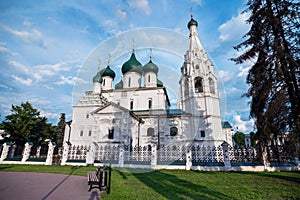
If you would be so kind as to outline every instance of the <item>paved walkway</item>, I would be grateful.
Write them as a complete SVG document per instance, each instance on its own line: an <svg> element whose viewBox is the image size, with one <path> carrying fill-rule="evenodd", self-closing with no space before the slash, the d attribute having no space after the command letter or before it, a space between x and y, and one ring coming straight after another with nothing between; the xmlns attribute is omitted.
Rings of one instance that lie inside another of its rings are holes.
<svg viewBox="0 0 300 200"><path fill-rule="evenodd" d="M62 200L66 199L83 200L100 200L100 193L99 189L93 189L88 193L87 177L71 175L52 174L46 173L17 172L0 172L0 199L7 200Z"/></svg>

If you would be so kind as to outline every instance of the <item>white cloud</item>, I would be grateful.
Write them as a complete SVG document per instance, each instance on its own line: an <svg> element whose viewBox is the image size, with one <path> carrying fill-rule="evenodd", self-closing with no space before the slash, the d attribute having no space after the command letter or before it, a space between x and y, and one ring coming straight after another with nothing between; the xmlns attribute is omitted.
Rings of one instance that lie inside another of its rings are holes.
<svg viewBox="0 0 300 200"><path fill-rule="evenodd" d="M28 43L36 44L44 48L48 47L47 46L46 42L43 39L42 33L39 31L35 29L33 29L29 31L21 31L15 30L5 25L1 24L0 23L0 27L6 31L19 38L25 42Z"/></svg>
<svg viewBox="0 0 300 200"><path fill-rule="evenodd" d="M237 76L239 77L243 77L248 75L248 73L251 68L252 67L245 67L239 66L239 72Z"/></svg>
<svg viewBox="0 0 300 200"><path fill-rule="evenodd" d="M219 39L222 41L234 41L242 38L244 34L246 34L248 31L250 27L250 25L246 23L246 21L249 17L249 13L245 12L241 14L240 14L237 16L232 17L232 18L220 26L219 26L218 30L220 33Z"/></svg>
<svg viewBox="0 0 300 200"><path fill-rule="evenodd" d="M14 75L11 75L12 78L16 81L22 84L23 85L27 86L31 86L33 82L32 79L26 78L28 79L24 79Z"/></svg>
<svg viewBox="0 0 300 200"><path fill-rule="evenodd" d="M61 80L54 83L57 85L73 85L77 82L78 83L84 84L88 83L87 81L80 78L74 77L68 76L70 77L61 76Z"/></svg>
<svg viewBox="0 0 300 200"><path fill-rule="evenodd" d="M217 72L218 78L218 79L223 81L224 82L230 81L233 77L232 76L231 72L222 70L220 70Z"/></svg>
<svg viewBox="0 0 300 200"><path fill-rule="evenodd" d="M54 64L48 64L32 66L26 66L16 61L12 60L13 61L9 61L9 65L10 64L14 67L20 72L35 79L35 81L41 81L44 79L48 79L57 75L63 72L67 72L70 71L71 67L70 66L71 63L65 62L61 62Z"/></svg>
<svg viewBox="0 0 300 200"><path fill-rule="evenodd" d="M147 15L149 15L151 13L151 9L149 5L147 0L129 0L128 2L130 7L135 8L143 12Z"/></svg>
<svg viewBox="0 0 300 200"><path fill-rule="evenodd" d="M234 128L238 129L236 130L238 131L245 132L251 130L249 131L253 130L254 125L254 121L255 120L251 119L247 121L242 120L240 115L236 114L233 118L234 122Z"/></svg>
<svg viewBox="0 0 300 200"><path fill-rule="evenodd" d="M8 48L5 47L5 44L0 42L0 53L9 53L10 52Z"/></svg>
<svg viewBox="0 0 300 200"><path fill-rule="evenodd" d="M123 10L119 7L116 9L116 14L120 19L125 20L127 19L127 12Z"/></svg>

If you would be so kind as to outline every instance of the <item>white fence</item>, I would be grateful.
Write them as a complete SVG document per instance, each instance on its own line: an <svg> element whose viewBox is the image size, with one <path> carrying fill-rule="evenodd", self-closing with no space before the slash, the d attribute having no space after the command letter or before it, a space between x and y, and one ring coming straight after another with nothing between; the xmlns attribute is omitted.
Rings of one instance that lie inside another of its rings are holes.
<svg viewBox="0 0 300 200"><path fill-rule="evenodd" d="M156 144L145 146L132 146L120 144L94 144L86 146L76 146L65 143L63 148L56 148L55 144L49 142L47 146L34 147L31 143L27 143L22 147L6 143L0 146L0 163L29 164L43 164L50 165L54 164L69 165L99 165L110 164L115 167L142 168L160 169L162 168L173 169L221 171L235 170L240 171L273 171L278 170L291 171L299 170L300 167L298 159L292 162L280 163L275 166L265 166L262 164L255 164L256 152L254 148L242 149L234 149L225 142L221 145L217 146L206 146L198 144L166 145L157 146Z"/></svg>

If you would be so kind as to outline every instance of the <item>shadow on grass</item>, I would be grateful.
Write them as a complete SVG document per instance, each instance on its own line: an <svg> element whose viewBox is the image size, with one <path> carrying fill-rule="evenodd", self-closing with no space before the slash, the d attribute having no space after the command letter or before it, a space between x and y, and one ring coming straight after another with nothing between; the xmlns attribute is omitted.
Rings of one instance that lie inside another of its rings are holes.
<svg viewBox="0 0 300 200"><path fill-rule="evenodd" d="M244 172L237 171L235 172L229 172L231 173L242 174L240 175L246 174L259 177L265 177L270 178L279 179L296 183L296 184L300 184L300 172L248 172L244 171Z"/></svg>
<svg viewBox="0 0 300 200"><path fill-rule="evenodd" d="M7 169L13 168L13 166L0 166L0 171Z"/></svg>
<svg viewBox="0 0 300 200"><path fill-rule="evenodd" d="M132 175L134 176L144 184L159 194L168 199L226 199L227 196L219 192L214 191L206 187L201 185L201 180L199 180L199 184L195 184L185 180L180 179L176 176L159 171L153 171L146 173L133 173Z"/></svg>

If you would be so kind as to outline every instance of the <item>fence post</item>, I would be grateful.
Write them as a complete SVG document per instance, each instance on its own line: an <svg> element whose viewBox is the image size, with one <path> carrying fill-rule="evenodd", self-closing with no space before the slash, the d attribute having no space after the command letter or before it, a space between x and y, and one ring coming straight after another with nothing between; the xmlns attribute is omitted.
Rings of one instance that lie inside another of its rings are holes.
<svg viewBox="0 0 300 200"><path fill-rule="evenodd" d="M157 149L157 144L152 144L151 147L152 150L151 155L151 168L155 169L157 165L157 152L158 154Z"/></svg>
<svg viewBox="0 0 300 200"><path fill-rule="evenodd" d="M224 141L221 145L223 150L224 167L224 170L227 171L231 168L231 165L229 155L229 147L228 149L229 144L228 143Z"/></svg>
<svg viewBox="0 0 300 200"><path fill-rule="evenodd" d="M119 166L120 167L124 167L124 144L120 144L119 147L119 164L118 162Z"/></svg>
<svg viewBox="0 0 300 200"><path fill-rule="evenodd" d="M27 142L25 145L25 147L23 153L21 162L24 163L25 163L28 158L29 158L31 150L31 148L33 144L31 142Z"/></svg>
<svg viewBox="0 0 300 200"><path fill-rule="evenodd" d="M86 164L87 166L92 165L94 165L95 157L95 144L94 143L90 144L90 145L87 150L86 157Z"/></svg>
<svg viewBox="0 0 300 200"><path fill-rule="evenodd" d="M45 165L52 165L53 157L54 149L56 145L54 142L49 141L48 148L47 158L46 161Z"/></svg>
<svg viewBox="0 0 300 200"><path fill-rule="evenodd" d="M71 145L71 144L66 142L65 144L64 142L63 149L63 153L61 163L61 165L65 165L68 159L69 148Z"/></svg>
<svg viewBox="0 0 300 200"><path fill-rule="evenodd" d="M3 144L3 147L1 156L0 161L2 161L6 159L8 155L9 149L11 145L12 144L7 142Z"/></svg>
<svg viewBox="0 0 300 200"><path fill-rule="evenodd" d="M192 166L192 156L191 145L188 143L186 146L186 170L190 170Z"/></svg>

